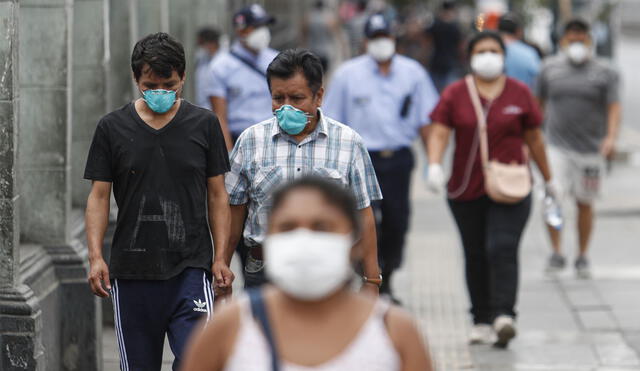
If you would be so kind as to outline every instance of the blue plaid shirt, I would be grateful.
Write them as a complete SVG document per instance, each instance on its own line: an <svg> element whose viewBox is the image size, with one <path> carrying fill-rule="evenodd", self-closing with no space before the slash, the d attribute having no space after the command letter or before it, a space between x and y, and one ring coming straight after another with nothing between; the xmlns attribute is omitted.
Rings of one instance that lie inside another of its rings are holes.
<svg viewBox="0 0 640 371"><path fill-rule="evenodd" d="M305 175L315 175L334 180L353 191L359 210L370 206L372 200L381 200L382 196L370 158L361 138L354 130L321 114L316 130L299 143L281 130L275 117L257 124L244 131L238 140L230 156L231 171L226 174L225 182L232 206L248 204L248 215L243 236L247 247L262 244L267 226L267 218L271 205L271 193L279 186L287 182Z"/></svg>

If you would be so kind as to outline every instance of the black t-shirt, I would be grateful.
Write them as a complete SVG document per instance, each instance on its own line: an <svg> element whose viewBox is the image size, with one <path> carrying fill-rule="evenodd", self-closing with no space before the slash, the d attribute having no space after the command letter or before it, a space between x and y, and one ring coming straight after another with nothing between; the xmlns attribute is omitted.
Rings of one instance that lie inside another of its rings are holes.
<svg viewBox="0 0 640 371"><path fill-rule="evenodd" d="M175 116L166 126L157 131L142 120L131 103L103 117L98 123L90 149L84 175L85 179L112 182L115 198L119 209L116 229L113 239L110 263L110 277L125 279L167 279L180 273L187 267L202 268L209 271L211 267L213 247L207 220L207 178L223 174L230 169L228 155L218 119L213 112L193 105L183 99Z"/></svg>
<svg viewBox="0 0 640 371"><path fill-rule="evenodd" d="M432 25L426 32L433 37L434 49L430 66L430 71L438 73L445 73L459 66L459 47L462 37L460 30L457 23L444 21L440 19L436 19Z"/></svg>

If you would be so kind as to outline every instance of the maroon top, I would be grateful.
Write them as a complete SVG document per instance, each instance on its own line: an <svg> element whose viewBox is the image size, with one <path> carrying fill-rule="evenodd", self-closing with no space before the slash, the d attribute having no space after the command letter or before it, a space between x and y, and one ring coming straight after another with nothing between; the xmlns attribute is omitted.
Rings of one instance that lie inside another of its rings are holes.
<svg viewBox="0 0 640 371"><path fill-rule="evenodd" d="M484 180L481 165L480 146L476 145L476 156L466 189L464 187L466 171L475 137L477 133L477 120L465 81L461 79L447 87L443 92L439 102L430 116L432 121L446 125L453 129L455 134L455 148L452 173L448 183L449 198L461 201L473 200L485 195ZM542 117L537 103L526 85L512 78L507 78L503 91L493 102L480 97L486 113L488 109L487 121L489 156L490 160L497 160L504 163L517 162L521 164L525 162L525 156L523 150L525 129L540 127Z"/></svg>

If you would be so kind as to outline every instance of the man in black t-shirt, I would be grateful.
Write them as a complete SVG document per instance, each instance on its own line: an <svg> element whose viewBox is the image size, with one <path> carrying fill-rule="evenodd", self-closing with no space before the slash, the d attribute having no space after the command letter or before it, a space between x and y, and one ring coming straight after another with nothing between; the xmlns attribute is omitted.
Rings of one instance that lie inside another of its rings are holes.
<svg viewBox="0 0 640 371"><path fill-rule="evenodd" d="M143 38L134 47L131 63L134 78L142 97L103 117L98 123L88 157L84 177L93 181L87 205L86 224L90 266L89 281L93 293L101 297L112 296L122 370L160 369L164 339L167 333L175 358L174 369L178 367L188 337L199 319L211 317L213 296L210 280L213 273L216 285L224 288L230 286L234 278L224 258L229 236L230 214L223 176L229 169L228 153L218 120L213 112L196 106L180 98L185 79L185 57L182 45L166 33L156 33ZM109 202L112 184L119 211L113 240L109 267L102 258L102 245L108 222ZM213 256L212 233L215 247L215 260Z"/></svg>
<svg viewBox="0 0 640 371"><path fill-rule="evenodd" d="M456 5L454 1L447 0L442 3L440 11L433 23L426 31L428 39L432 42L432 54L430 63L428 68L434 83L439 92L460 77L461 73L460 53L463 39L463 36L457 22Z"/></svg>

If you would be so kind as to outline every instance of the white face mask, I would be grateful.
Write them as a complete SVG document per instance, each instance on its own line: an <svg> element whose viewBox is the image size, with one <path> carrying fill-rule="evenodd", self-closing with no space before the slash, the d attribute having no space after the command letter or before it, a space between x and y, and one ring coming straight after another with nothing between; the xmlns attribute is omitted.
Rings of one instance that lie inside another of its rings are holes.
<svg viewBox="0 0 640 371"><path fill-rule="evenodd" d="M580 42L574 42L569 45L566 49L566 53L570 61L575 64L581 64L585 62L589 58L590 54L590 50L584 43Z"/></svg>
<svg viewBox="0 0 640 371"><path fill-rule="evenodd" d="M266 238L264 243L265 263L265 273L272 283L289 295L297 299L307 301L320 300L336 292L345 284L352 272L350 261L350 255L352 240L350 235L312 231L305 229L298 229L293 231L271 235Z"/></svg>
<svg viewBox="0 0 640 371"><path fill-rule="evenodd" d="M255 51L260 51L268 47L271 40L271 36L270 31L265 25L261 27L257 28L251 32L247 37L246 35L245 41L247 46Z"/></svg>
<svg viewBox="0 0 640 371"><path fill-rule="evenodd" d="M383 62L389 60L394 55L395 51L395 40L385 37L381 37L369 40L367 44L367 52L372 58L378 62Z"/></svg>
<svg viewBox="0 0 640 371"><path fill-rule="evenodd" d="M490 52L483 52L472 56L471 61L471 68L473 72L483 79L488 80L492 80L497 78L503 73L504 65L504 59L501 54Z"/></svg>

